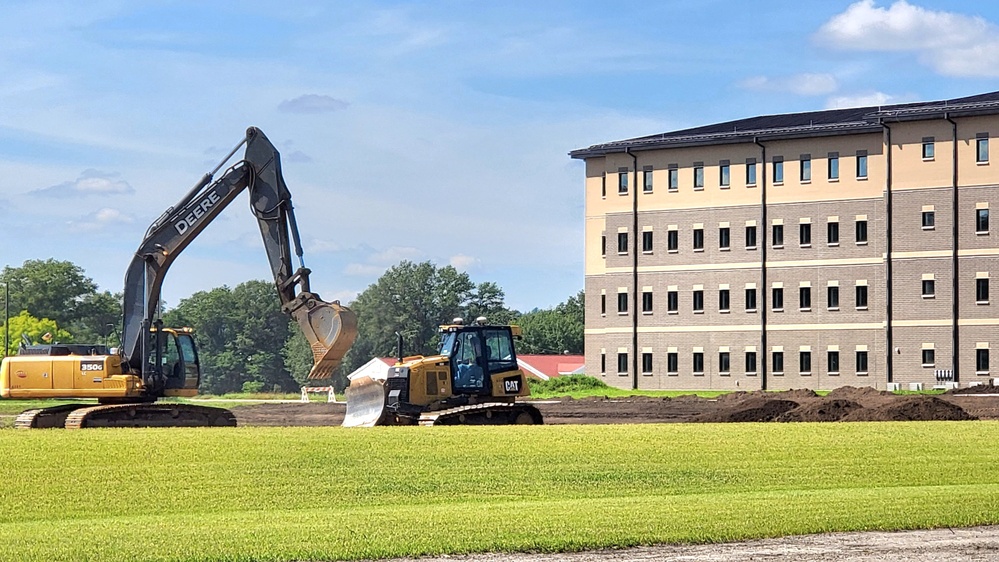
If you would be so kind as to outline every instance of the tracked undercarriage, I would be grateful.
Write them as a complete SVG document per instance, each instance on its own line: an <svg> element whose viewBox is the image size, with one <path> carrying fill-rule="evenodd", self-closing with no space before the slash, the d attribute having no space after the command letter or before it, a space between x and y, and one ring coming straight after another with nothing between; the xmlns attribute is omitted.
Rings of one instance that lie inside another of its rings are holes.
<svg viewBox="0 0 999 562"><path fill-rule="evenodd" d="M126 404L70 404L30 410L21 413L15 420L15 428L23 429L46 428L60 428L75 429L100 427L236 427L236 417L228 410L221 408L185 404L163 403L128 403Z"/></svg>

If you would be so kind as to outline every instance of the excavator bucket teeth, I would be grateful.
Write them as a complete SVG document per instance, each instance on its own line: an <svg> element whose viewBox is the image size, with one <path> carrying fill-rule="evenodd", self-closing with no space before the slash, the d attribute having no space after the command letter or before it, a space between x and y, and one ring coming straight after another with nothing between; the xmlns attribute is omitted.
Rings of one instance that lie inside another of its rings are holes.
<svg viewBox="0 0 999 562"><path fill-rule="evenodd" d="M352 380L345 392L347 404L346 414L342 426L347 427L372 427L380 424L384 416L386 403L386 387L380 382L368 376L362 376Z"/></svg>
<svg viewBox="0 0 999 562"><path fill-rule="evenodd" d="M309 294L304 306L299 307L292 313L310 344L314 359L314 364L308 375L308 379L324 379L331 378L357 336L356 314L337 302L329 303L321 300L314 295Z"/></svg>

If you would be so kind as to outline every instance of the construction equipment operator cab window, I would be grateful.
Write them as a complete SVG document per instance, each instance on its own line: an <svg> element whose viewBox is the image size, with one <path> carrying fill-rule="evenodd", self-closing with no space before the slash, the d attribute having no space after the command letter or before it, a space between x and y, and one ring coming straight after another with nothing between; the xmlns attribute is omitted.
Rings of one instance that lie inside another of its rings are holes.
<svg viewBox="0 0 999 562"><path fill-rule="evenodd" d="M481 390L485 388L486 359L481 339L478 332L467 331L457 334L452 360L455 366L454 373L454 387L458 390L467 392Z"/></svg>

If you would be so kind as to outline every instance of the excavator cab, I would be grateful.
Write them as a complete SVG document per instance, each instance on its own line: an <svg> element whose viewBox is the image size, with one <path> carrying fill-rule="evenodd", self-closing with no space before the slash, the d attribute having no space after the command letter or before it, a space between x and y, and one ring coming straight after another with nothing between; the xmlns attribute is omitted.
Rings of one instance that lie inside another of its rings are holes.
<svg viewBox="0 0 999 562"><path fill-rule="evenodd" d="M148 373L152 375L152 380L162 381L163 396L177 396L190 397L196 395L201 375L197 349L191 328L154 328L150 334L150 351L148 365Z"/></svg>

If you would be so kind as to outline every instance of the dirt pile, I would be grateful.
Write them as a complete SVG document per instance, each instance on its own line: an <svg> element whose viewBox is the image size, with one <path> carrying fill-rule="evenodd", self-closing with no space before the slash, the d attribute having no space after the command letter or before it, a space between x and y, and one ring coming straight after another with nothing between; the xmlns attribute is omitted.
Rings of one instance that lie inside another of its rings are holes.
<svg viewBox="0 0 999 562"><path fill-rule="evenodd" d="M693 422L822 422L845 421L897 421L999 419L999 388L986 386L968 388L940 395L898 395L870 388L841 387L822 397L809 390L733 392L711 399L688 395L671 398L638 396L625 398L594 397L576 400L566 397L533 402L543 415L546 424L615 424ZM231 407L240 426L336 426L342 423L345 407L342 403L314 403L257 404Z"/></svg>
<svg viewBox="0 0 999 562"><path fill-rule="evenodd" d="M964 388L949 390L944 394L955 394L959 395L972 394L999 394L999 388L990 384L983 384Z"/></svg>

